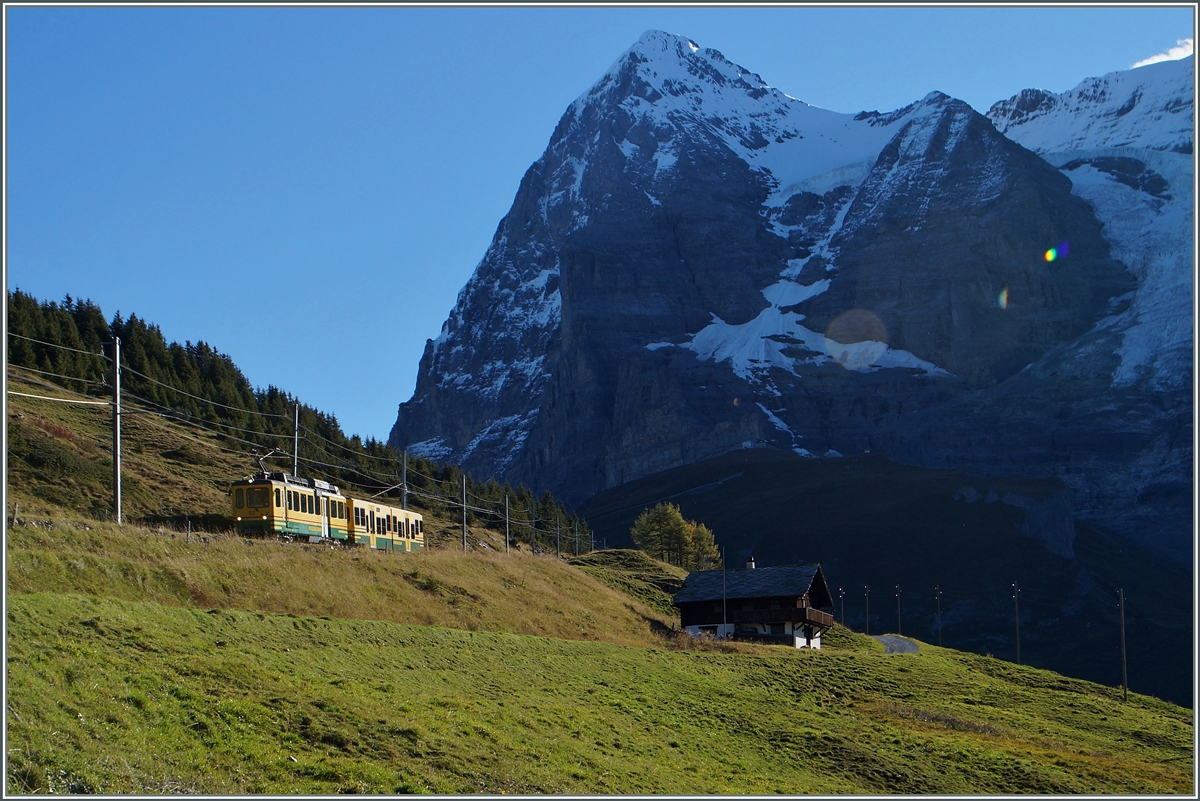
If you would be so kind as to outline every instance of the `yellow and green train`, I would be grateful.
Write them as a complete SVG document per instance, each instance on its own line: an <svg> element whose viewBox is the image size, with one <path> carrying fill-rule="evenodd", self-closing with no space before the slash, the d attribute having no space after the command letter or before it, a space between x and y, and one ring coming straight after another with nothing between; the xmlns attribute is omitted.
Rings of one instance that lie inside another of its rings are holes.
<svg viewBox="0 0 1200 801"><path fill-rule="evenodd" d="M306 479L279 472L257 474L231 484L230 497L238 533L246 535L274 535L318 543L323 542L367 546L374 549L407 551L424 550L425 540L422 515L393 506L343 495L337 486L315 479Z"/></svg>

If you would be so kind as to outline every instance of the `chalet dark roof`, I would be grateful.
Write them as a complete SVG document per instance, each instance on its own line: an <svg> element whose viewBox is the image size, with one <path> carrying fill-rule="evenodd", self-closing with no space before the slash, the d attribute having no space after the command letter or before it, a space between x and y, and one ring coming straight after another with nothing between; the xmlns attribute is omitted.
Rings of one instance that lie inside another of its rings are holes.
<svg viewBox="0 0 1200 801"><path fill-rule="evenodd" d="M676 605L684 603L754 598L800 596L808 592L816 576L821 575L820 585L824 588L824 581L819 564L810 564L723 571L719 570L698 572L689 574L672 601Z"/></svg>

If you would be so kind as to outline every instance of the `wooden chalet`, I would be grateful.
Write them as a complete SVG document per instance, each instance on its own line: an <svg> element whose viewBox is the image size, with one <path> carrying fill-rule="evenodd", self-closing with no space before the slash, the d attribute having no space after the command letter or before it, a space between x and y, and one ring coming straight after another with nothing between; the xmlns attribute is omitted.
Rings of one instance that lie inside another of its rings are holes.
<svg viewBox="0 0 1200 801"><path fill-rule="evenodd" d="M690 574L674 597L673 604L680 609L682 628L695 636L727 637L790 644L797 648L820 648L821 634L833 625L833 616L821 609L832 609L834 603L819 564L755 568L752 557L746 569L702 571Z"/></svg>

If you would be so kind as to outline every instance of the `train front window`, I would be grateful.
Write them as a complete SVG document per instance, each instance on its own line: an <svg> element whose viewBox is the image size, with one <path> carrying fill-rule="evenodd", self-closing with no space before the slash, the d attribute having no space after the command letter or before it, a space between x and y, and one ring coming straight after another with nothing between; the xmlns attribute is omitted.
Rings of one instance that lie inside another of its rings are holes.
<svg viewBox="0 0 1200 801"><path fill-rule="evenodd" d="M277 487L274 491L274 504L277 508L281 506L281 491Z"/></svg>
<svg viewBox="0 0 1200 801"><path fill-rule="evenodd" d="M235 492L235 508L244 508L243 494L243 490L239 488Z"/></svg>
<svg viewBox="0 0 1200 801"><path fill-rule="evenodd" d="M267 487L247 488L246 499L247 507L256 509L267 507L270 503L270 491Z"/></svg>

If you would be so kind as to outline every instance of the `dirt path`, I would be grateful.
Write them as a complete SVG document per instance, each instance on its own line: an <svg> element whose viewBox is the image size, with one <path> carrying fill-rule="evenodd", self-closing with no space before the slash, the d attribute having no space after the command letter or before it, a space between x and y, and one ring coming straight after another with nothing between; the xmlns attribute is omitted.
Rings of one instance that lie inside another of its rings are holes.
<svg viewBox="0 0 1200 801"><path fill-rule="evenodd" d="M897 635L880 635L872 637L884 645L886 649L886 653L914 653L918 652L918 647L916 643L912 641Z"/></svg>

